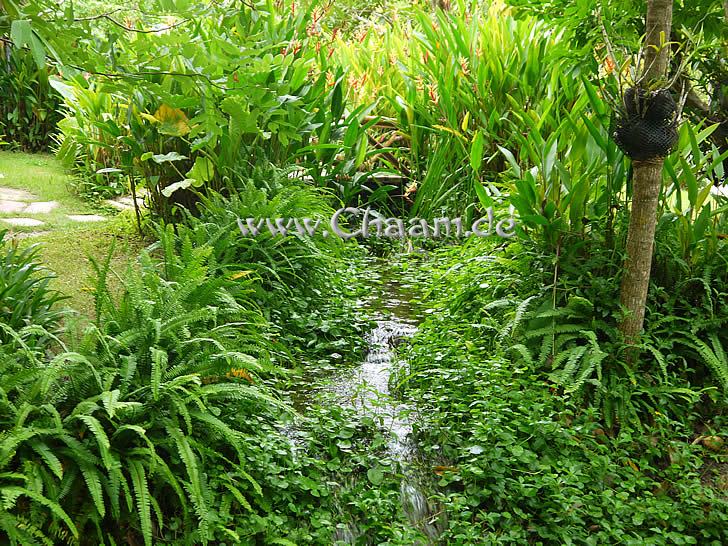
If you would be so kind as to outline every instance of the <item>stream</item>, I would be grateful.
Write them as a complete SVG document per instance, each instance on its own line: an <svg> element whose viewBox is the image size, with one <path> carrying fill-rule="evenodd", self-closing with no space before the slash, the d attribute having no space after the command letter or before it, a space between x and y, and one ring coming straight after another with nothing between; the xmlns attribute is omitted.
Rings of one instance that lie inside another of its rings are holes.
<svg viewBox="0 0 728 546"><path fill-rule="evenodd" d="M400 497L403 513L412 526L420 531L427 539L419 545L436 544L440 533L442 515L438 516L432 504L428 501L424 477L419 462L419 451L411 437L416 408L396 398L390 390L390 379L396 360L396 346L404 340L414 335L420 318L411 304L403 287L387 275L383 275L385 282L364 303L375 323L373 328L366 337L367 351L363 361L351 368L333 373L321 389L331 394L342 407L350 407L360 415L374 417L385 431L389 431L390 439L387 445L387 455L397 466L401 476ZM355 528L337 528L333 539L340 544L358 544L360 539ZM309 392L306 397L315 401L316 392ZM295 443L295 434L289 432L289 437Z"/></svg>

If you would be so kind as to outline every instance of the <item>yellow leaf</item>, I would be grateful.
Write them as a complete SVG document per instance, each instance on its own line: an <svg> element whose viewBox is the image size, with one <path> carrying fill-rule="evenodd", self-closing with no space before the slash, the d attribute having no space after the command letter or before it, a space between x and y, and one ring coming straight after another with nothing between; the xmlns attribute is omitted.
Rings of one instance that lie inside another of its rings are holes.
<svg viewBox="0 0 728 546"><path fill-rule="evenodd" d="M154 116L160 123L159 133L180 137L189 133L190 129L188 119L182 110L168 106L163 104L155 113Z"/></svg>
<svg viewBox="0 0 728 546"><path fill-rule="evenodd" d="M152 123L158 123L161 121L149 114L145 113L140 113L140 116L144 119Z"/></svg>
<svg viewBox="0 0 728 546"><path fill-rule="evenodd" d="M433 128L448 132L464 140L467 140L461 133L450 128L440 125L433 125Z"/></svg>
<svg viewBox="0 0 728 546"><path fill-rule="evenodd" d="M470 112L467 112L464 118L461 127L461 131L466 132L468 128L470 117Z"/></svg>

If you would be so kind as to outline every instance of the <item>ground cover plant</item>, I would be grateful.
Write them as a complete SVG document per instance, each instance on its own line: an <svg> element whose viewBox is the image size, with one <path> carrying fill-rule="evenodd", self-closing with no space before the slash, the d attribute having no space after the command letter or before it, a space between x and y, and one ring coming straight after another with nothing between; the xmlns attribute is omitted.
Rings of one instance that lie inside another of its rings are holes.
<svg viewBox="0 0 728 546"><path fill-rule="evenodd" d="M728 538L728 217L725 58L726 2L493 0L332 2L280 0L197 2L183 0L32 2L0 1L0 86L6 98L0 112L0 326L0 543L13 545L292 544L725 544ZM513 237L385 237L344 240L322 232L343 206L408 220L514 218ZM267 228L307 218L321 222L321 232L277 234Z"/></svg>
<svg viewBox="0 0 728 546"><path fill-rule="evenodd" d="M720 543L725 535L725 462L719 435L725 424L725 360L720 357L725 320L724 302L713 327L696 324L694 332L661 327L664 322L680 321L682 303L695 297L691 290L650 301L647 348L638 368L630 368L620 345L612 341L618 333L605 319L618 308L600 293L603 285L595 266L587 273L592 281L585 284L583 271L565 266L556 286L548 286L552 267L538 249L513 245L505 249L475 243L465 250L450 250L434 263L426 303L438 310L423 325L397 378L406 396L423 400L423 417L418 433L441 477L439 485L451 512L447 538L456 543L491 543L524 541L610 543L624 539L657 543ZM723 296L702 301L725 302ZM715 288L725 291L725 278ZM665 294L655 285L654 294Z"/></svg>

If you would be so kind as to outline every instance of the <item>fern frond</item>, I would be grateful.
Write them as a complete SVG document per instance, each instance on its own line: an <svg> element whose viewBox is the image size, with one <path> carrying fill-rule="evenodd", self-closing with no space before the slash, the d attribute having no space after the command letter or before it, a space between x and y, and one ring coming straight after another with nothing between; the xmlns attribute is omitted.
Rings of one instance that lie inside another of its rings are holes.
<svg viewBox="0 0 728 546"><path fill-rule="evenodd" d="M137 460L127 460L136 502L136 512L140 522L142 535L144 539L145 546L152 546L153 542L152 538L151 501L151 496L149 491L146 472L143 463Z"/></svg>
<svg viewBox="0 0 728 546"><path fill-rule="evenodd" d="M106 508L103 496L101 475L95 466L82 460L76 460L75 463L79 468L89 493L100 516L104 517L106 513Z"/></svg>
<svg viewBox="0 0 728 546"><path fill-rule="evenodd" d="M710 346L702 340L693 335L683 339L682 343L694 349L701 358L703 362L713 374L715 378L720 385L724 392L728 393L728 359L722 346L720 341L714 332L708 336L712 346Z"/></svg>
<svg viewBox="0 0 728 546"><path fill-rule="evenodd" d="M78 531L72 520L59 504L51 500L36 492L26 488L17 486L0 486L0 495L4 498L16 498L19 496L26 496L41 505L49 509L53 514L64 522L74 538L78 539ZM10 508L6 504L6 509Z"/></svg>

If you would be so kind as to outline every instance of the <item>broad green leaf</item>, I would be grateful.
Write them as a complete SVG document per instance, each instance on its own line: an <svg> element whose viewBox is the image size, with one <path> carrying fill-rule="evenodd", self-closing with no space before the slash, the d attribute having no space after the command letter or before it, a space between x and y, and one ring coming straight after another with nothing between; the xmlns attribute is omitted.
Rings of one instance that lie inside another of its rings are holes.
<svg viewBox="0 0 728 546"><path fill-rule="evenodd" d="M471 167L476 174L479 173L482 163L483 158L484 140L483 132L479 130L473 138L470 149L470 163Z"/></svg>
<svg viewBox="0 0 728 546"><path fill-rule="evenodd" d="M513 170L516 177L521 177L521 169L518 163L512 153L508 150L500 146L497 147L505 157Z"/></svg>
<svg viewBox="0 0 728 546"><path fill-rule="evenodd" d="M11 28L10 37L15 47L19 49L30 44L32 33L31 25L29 20L16 20L11 22Z"/></svg>
<svg viewBox="0 0 728 546"><path fill-rule="evenodd" d="M711 209L710 205L706 205L702 210L695 222L693 228L692 234L693 238L693 242L696 243L703 239L706 230L710 220L711 216Z"/></svg>
<svg viewBox="0 0 728 546"><path fill-rule="evenodd" d="M44 46L40 39L33 33L31 33L30 43L28 44L32 55L35 61L38 68L43 69L45 65L46 55L46 51Z"/></svg>
<svg viewBox="0 0 728 546"><path fill-rule="evenodd" d="M696 205L698 192L698 182L693 172L691 165L681 156L679 159L683 169L683 177L687 187L689 203L693 208Z"/></svg>
<svg viewBox="0 0 728 546"><path fill-rule="evenodd" d="M480 203L483 208L487 208L493 205L493 200L491 196L487 193L484 186L479 180L474 180L474 186L478 199Z"/></svg>
<svg viewBox="0 0 728 546"><path fill-rule="evenodd" d="M608 141L602 133L592 122L589 117L582 113L582 119L587 129L598 145L602 150L606 150L608 146Z"/></svg>
<svg viewBox="0 0 728 546"><path fill-rule="evenodd" d="M162 193L164 196L169 198L173 193L181 189L186 189L194 185L196 181L188 178L183 180L173 183L165 187L162 191Z"/></svg>
<svg viewBox="0 0 728 546"><path fill-rule="evenodd" d="M167 162L172 162L187 159L187 157L180 154L176 152L170 152L166 154L160 154L152 155L152 158L156 163L161 164ZM142 157L144 161L144 158L147 154L145 153Z"/></svg>
<svg viewBox="0 0 728 546"><path fill-rule="evenodd" d="M358 147L358 151L356 159L355 164L357 168L363 164L367 154L368 141L368 137L365 133L361 135Z"/></svg>
<svg viewBox="0 0 728 546"><path fill-rule="evenodd" d="M215 174L215 168L213 162L205 156L198 156L195 160L193 167L186 174L188 178L196 180L199 185L212 180Z"/></svg>
<svg viewBox="0 0 728 546"><path fill-rule="evenodd" d="M226 98L219 104L222 111L230 116L230 122L229 124L231 137L235 142L244 134L257 134L260 130L257 124L259 114L257 110L249 111L249 104L242 96L231 96Z"/></svg>
<svg viewBox="0 0 728 546"><path fill-rule="evenodd" d="M374 485L380 485L384 479L384 475L380 466L377 465L367 470L367 476L370 482Z"/></svg>
<svg viewBox="0 0 728 546"><path fill-rule="evenodd" d="M332 94L331 109L332 119L336 122L341 118L344 109L343 98L342 82L340 81L336 83Z"/></svg>

